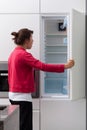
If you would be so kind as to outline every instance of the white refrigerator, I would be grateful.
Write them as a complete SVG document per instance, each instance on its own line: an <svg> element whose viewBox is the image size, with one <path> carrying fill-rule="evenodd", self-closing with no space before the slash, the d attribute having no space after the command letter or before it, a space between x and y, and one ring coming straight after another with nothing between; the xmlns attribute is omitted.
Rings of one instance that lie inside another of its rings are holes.
<svg viewBox="0 0 87 130"><path fill-rule="evenodd" d="M64 13L62 12L58 14L42 14L41 17L41 60L46 63L58 64L62 64L66 63L69 59L74 59L75 61L75 66L72 68L67 70L66 69L64 73L60 73L42 72L41 70L40 77L40 86L41 97L48 98L68 99L72 100L75 99L84 98L85 96L85 18L84 14L81 13L75 10L70 11L72 12Z"/></svg>

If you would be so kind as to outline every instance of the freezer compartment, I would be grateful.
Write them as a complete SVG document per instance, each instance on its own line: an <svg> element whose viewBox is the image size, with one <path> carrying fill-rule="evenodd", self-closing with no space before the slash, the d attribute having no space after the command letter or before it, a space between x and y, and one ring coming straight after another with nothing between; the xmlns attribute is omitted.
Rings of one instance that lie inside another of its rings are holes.
<svg viewBox="0 0 87 130"><path fill-rule="evenodd" d="M63 95L67 95L68 91L67 86L67 78L45 78L45 90L44 90L46 94L56 94Z"/></svg>
<svg viewBox="0 0 87 130"><path fill-rule="evenodd" d="M65 34L66 34L67 31L64 23L65 23L65 17L66 19L66 23L67 25L67 20L66 16L57 16L59 17L56 17L52 18L54 17L49 17L45 19L45 32L48 33L52 32L55 33L61 33L61 32Z"/></svg>

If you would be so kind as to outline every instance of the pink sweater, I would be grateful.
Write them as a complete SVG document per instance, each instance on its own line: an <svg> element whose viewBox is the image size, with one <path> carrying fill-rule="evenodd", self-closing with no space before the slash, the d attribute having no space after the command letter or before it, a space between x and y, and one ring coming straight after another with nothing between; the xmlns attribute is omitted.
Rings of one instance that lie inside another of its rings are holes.
<svg viewBox="0 0 87 130"><path fill-rule="evenodd" d="M26 50L21 47L16 47L11 54L8 60L8 74L9 90L11 92L22 92L26 93L33 92L34 90L34 77L33 73L34 68L36 68L43 71L52 72L64 72L64 64L57 65L56 63L56 65L50 64L46 64L40 61L32 56L31 53L26 52Z"/></svg>

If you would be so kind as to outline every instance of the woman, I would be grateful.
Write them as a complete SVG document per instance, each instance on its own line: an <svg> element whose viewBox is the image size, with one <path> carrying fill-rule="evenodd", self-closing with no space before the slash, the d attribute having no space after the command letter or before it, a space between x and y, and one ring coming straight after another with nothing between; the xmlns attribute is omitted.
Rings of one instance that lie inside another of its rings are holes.
<svg viewBox="0 0 87 130"><path fill-rule="evenodd" d="M32 54L27 52L26 49L31 49L33 42L32 35L33 33L34 32L26 28L25 28L23 29L22 29L17 32L13 32L11 33L14 37L13 39L15 44L17 45L16 47L10 55L9 59L8 60L8 73L9 91L9 99L12 105L13 104L18 104L20 107L20 130L32 130L32 102L31 93L34 92L34 78L33 71L34 73L34 68L38 68L40 70L50 72L64 72L64 70L70 68L74 66L74 61L72 60L65 64L46 64L37 59L32 56Z"/></svg>

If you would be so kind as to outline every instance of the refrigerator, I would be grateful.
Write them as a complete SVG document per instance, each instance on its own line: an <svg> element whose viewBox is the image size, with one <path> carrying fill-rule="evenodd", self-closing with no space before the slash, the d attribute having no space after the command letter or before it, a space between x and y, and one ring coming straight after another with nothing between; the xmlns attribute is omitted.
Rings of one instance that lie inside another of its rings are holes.
<svg viewBox="0 0 87 130"><path fill-rule="evenodd" d="M41 95L39 95L43 98L50 98L65 99L69 99L71 100L83 98L85 97L85 15L75 10L73 10L71 11L66 13L61 12L56 14L42 14L41 17L41 36L40 40L41 46L41 60L46 63L59 64L65 64L70 59L74 59L75 61L75 65L73 68L65 70L64 73L42 72L41 70L40 77L40 89Z"/></svg>

